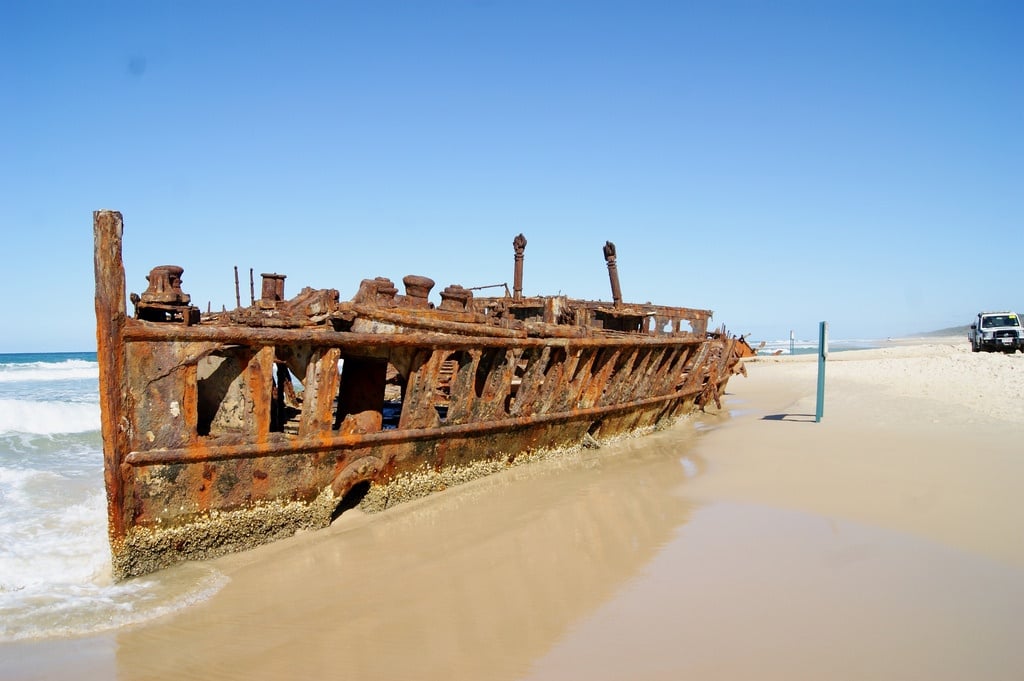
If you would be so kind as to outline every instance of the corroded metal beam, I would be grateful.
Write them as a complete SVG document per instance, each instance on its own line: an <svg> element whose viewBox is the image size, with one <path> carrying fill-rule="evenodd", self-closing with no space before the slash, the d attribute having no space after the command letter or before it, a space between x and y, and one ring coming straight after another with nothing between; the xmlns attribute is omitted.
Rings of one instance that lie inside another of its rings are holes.
<svg viewBox="0 0 1024 681"><path fill-rule="evenodd" d="M126 528L123 516L124 492L120 478L122 457L128 451L123 406L128 390L125 373L122 332L126 322L125 293L125 278L122 256L123 218L118 211L100 210L93 213L94 249L95 305L97 324L97 354L99 369L101 428L103 442L105 486L107 490L108 530L112 538L123 536Z"/></svg>
<svg viewBox="0 0 1024 681"><path fill-rule="evenodd" d="M671 346L690 343L698 346L705 339L692 334L674 337L654 336L640 338L623 336L544 338L517 336L509 338L456 335L425 332L395 333L389 335L374 333L338 332L322 327L299 329L254 328L239 326L209 326L187 327L183 325L160 325L142 324L130 319L123 332L124 340L130 342L202 341L221 343L238 343L270 345L283 344L307 344L340 347L440 347L452 349L478 347L539 347L558 346L567 348L578 347L631 347L639 344L651 346Z"/></svg>

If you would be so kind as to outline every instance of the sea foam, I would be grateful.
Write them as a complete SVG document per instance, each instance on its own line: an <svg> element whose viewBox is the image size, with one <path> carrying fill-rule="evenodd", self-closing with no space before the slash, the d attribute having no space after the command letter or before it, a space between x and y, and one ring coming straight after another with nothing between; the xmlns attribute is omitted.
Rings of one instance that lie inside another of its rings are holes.
<svg viewBox="0 0 1024 681"><path fill-rule="evenodd" d="M0 355L0 641L84 634L144 621L207 598L227 580L209 565L178 566L144 579L113 583L108 538L98 388L98 368L94 353L22 353Z"/></svg>
<svg viewBox="0 0 1024 681"><path fill-rule="evenodd" d="M77 433L100 430L100 410L97 402L40 401L15 399L0 399L0 434L17 433L48 435L63 433Z"/></svg>
<svg viewBox="0 0 1024 681"><path fill-rule="evenodd" d="M145 621L208 598L226 583L226 577L207 565L186 565L143 579L113 583L106 527L106 502L99 468L88 475L66 475L56 471L0 466L0 641L82 635Z"/></svg>
<svg viewBox="0 0 1024 681"><path fill-rule="evenodd" d="M98 379L98 363L92 361L71 359L58 362L0 363L0 383L15 382L33 382Z"/></svg>

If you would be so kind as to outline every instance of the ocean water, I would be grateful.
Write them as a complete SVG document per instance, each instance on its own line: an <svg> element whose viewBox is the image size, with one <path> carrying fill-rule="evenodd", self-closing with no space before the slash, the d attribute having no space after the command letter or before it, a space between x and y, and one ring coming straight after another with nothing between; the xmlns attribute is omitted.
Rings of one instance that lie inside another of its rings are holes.
<svg viewBox="0 0 1024 681"><path fill-rule="evenodd" d="M112 581L107 529L98 397L98 366L94 353L0 354L0 641L87 634L149 619L209 596L225 579L209 567L184 566L153 578L136 579L116 584Z"/></svg>
<svg viewBox="0 0 1024 681"><path fill-rule="evenodd" d="M763 341L765 346L761 347L762 341L755 341L748 338L748 342L756 349L760 355L817 354L819 342L817 338L810 340L794 340L784 339ZM863 339L835 340L830 339L828 348L830 353L853 350L870 349L880 347L879 340Z"/></svg>

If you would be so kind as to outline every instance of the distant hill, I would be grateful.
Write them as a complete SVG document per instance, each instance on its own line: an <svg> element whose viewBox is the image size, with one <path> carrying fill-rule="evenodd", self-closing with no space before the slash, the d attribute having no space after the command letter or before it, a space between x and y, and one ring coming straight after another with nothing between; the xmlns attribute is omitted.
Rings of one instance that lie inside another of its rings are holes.
<svg viewBox="0 0 1024 681"><path fill-rule="evenodd" d="M950 327L942 329L918 333L912 335L918 337L939 337L963 335L966 336L969 329L969 325L963 325L961 326Z"/></svg>

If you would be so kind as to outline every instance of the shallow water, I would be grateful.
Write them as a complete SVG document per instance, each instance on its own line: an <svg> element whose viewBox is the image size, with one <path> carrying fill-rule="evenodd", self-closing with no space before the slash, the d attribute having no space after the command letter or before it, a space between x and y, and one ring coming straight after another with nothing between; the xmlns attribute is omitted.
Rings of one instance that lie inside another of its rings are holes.
<svg viewBox="0 0 1024 681"><path fill-rule="evenodd" d="M223 584L225 577L208 566L191 566L187 578L171 573L119 584L112 583L108 542L98 398L98 367L93 353L50 353L42 354L0 354L0 641L81 635L144 621L205 598Z"/></svg>

